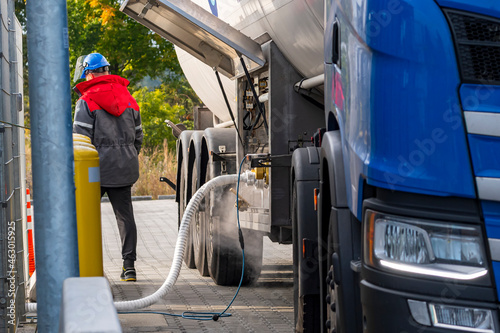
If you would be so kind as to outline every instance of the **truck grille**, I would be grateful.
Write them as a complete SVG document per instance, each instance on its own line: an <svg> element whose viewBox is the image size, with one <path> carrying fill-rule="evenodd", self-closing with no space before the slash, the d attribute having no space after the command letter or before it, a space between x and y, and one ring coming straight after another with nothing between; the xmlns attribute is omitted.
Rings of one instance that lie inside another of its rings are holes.
<svg viewBox="0 0 500 333"><path fill-rule="evenodd" d="M500 85L500 20L489 17L456 10L446 9L444 11L450 24L454 39L460 70L462 81L466 83L478 83L485 84Z"/></svg>

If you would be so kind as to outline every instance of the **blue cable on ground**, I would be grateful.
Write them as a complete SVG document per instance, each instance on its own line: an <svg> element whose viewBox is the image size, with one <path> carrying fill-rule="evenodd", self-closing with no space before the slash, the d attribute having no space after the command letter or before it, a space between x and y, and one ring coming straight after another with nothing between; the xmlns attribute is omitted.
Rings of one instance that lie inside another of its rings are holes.
<svg viewBox="0 0 500 333"><path fill-rule="evenodd" d="M245 259L244 248L244 241L243 236L240 225L239 212L239 193L240 181L241 169L244 162L246 158L246 155L241 161L239 166L236 196L237 220L238 229L240 245L242 250L242 271L240 281L237 289L235 294L230 302L225 309L221 312L200 312L186 311L181 314L176 314L158 311L126 311L118 312L118 314L160 314L162 315L176 317L193 320L208 321L212 320L216 321L220 318L230 317L232 314L226 312L234 302L241 288L244 276Z"/></svg>

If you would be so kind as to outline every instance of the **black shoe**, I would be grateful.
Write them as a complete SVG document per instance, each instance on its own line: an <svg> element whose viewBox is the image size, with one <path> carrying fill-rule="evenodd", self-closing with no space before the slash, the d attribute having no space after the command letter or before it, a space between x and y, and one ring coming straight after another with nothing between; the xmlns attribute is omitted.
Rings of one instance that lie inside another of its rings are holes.
<svg viewBox="0 0 500 333"><path fill-rule="evenodd" d="M131 267L133 268L122 268L122 272L120 277L121 279L121 281L136 281L136 273L135 268Z"/></svg>

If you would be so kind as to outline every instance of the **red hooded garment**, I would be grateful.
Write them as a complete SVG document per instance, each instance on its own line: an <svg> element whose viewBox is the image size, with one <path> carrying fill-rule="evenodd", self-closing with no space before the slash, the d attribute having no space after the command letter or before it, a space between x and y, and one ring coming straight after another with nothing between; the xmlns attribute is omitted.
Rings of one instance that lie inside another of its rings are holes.
<svg viewBox="0 0 500 333"><path fill-rule="evenodd" d="M139 174L138 160L137 156L142 144L143 135L138 104L130 94L127 88L129 81L117 75L103 75L76 85L75 91L81 96L76 105L73 127L73 132L89 136L99 153L100 163L101 186L118 187L131 185L137 181Z"/></svg>

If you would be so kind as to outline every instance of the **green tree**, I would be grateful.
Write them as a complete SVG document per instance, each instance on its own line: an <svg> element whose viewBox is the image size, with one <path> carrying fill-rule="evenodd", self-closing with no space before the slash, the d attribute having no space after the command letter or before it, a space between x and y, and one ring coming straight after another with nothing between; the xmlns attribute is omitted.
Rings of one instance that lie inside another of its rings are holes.
<svg viewBox="0 0 500 333"><path fill-rule="evenodd" d="M162 145L164 139L167 140L169 150L174 152L176 139L173 135L171 129L166 125L165 120L169 120L176 124L182 123L188 128L192 128L194 123L188 118L194 104L199 102L198 98L194 94L187 84L186 79L182 78L177 81L169 84L163 84L157 89L151 90L146 87L141 88L133 93L134 98L136 99L141 109L141 117L144 134L144 148L150 148Z"/></svg>
<svg viewBox="0 0 500 333"><path fill-rule="evenodd" d="M68 0L68 24L70 47L70 65L73 71L77 58L81 55L96 52L103 54L111 64L110 69L112 73L125 77L130 80L133 86L147 76L163 79L166 71L181 74L181 70L172 44L161 37L119 11L120 0Z"/></svg>

